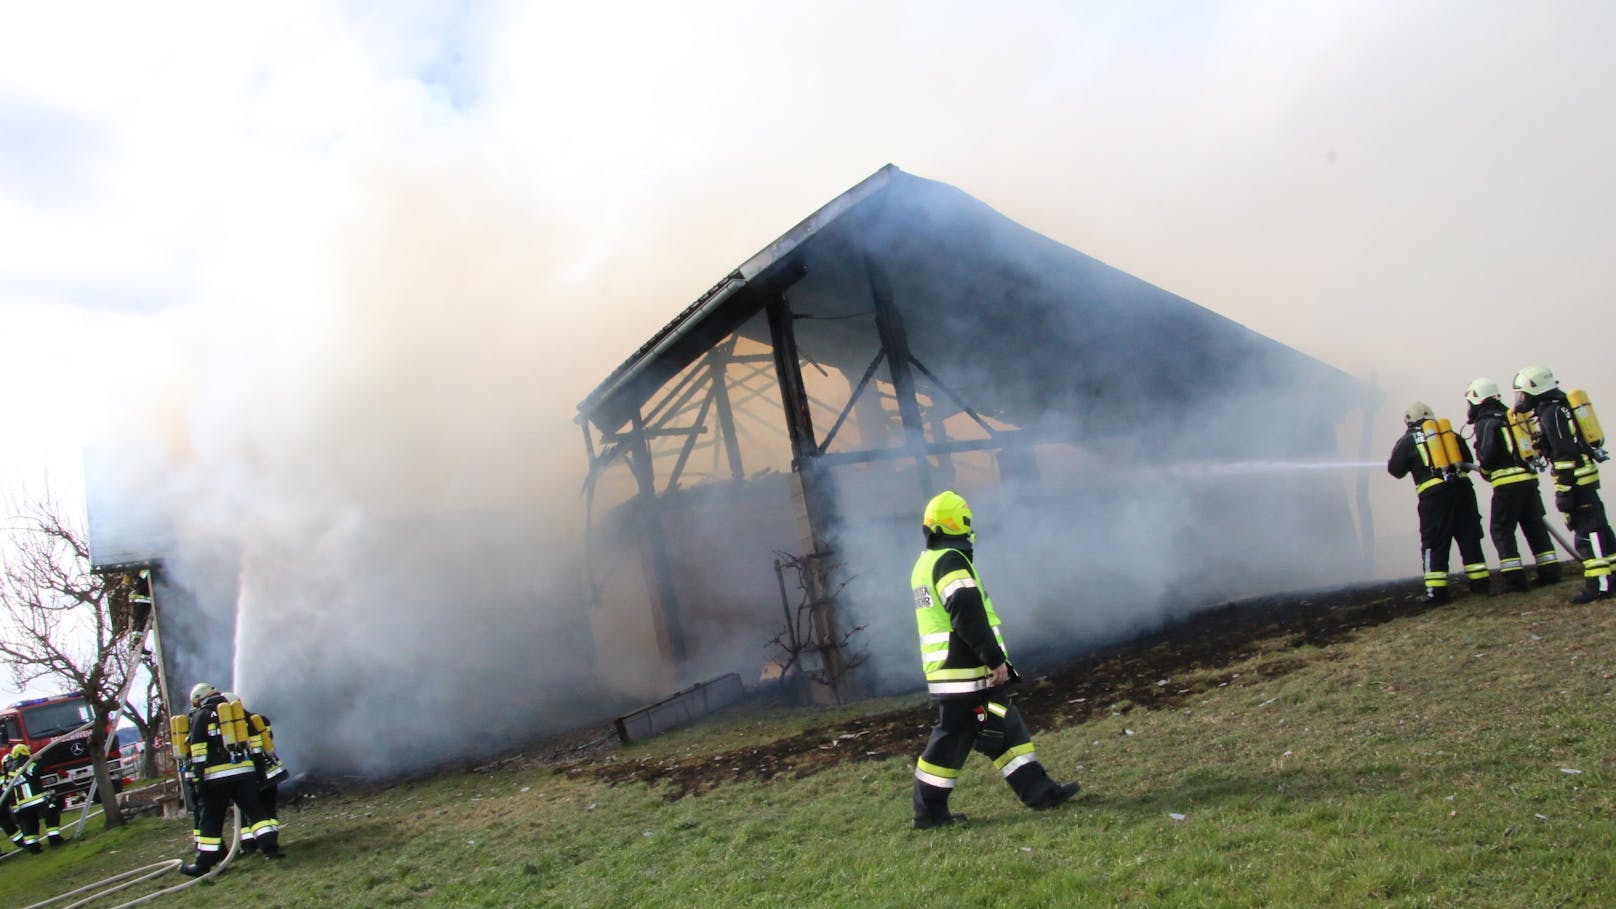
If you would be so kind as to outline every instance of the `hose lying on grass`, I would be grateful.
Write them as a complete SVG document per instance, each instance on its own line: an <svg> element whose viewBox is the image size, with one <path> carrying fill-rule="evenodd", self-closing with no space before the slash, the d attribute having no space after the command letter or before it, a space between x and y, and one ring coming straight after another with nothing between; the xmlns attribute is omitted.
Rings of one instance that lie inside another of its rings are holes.
<svg viewBox="0 0 1616 909"><path fill-rule="evenodd" d="M78 909L112 894L148 880L154 879L180 867L184 863L178 859L170 859L132 869L30 905L22 909ZM241 813L237 808L234 813L235 831L228 851L222 861L208 870L206 874L144 895L132 900L106 907L104 909L122 909L146 903L166 895L174 893L211 878L223 871L239 851L241 824ZM91 891L96 891L73 902L59 905L61 901L77 897Z"/></svg>

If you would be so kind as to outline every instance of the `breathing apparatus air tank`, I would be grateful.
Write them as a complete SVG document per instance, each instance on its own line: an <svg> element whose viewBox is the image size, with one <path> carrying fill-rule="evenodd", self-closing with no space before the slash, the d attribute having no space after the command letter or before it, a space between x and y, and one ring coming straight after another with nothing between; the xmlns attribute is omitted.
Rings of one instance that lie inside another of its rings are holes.
<svg viewBox="0 0 1616 909"><path fill-rule="evenodd" d="M233 710L232 722L235 732L237 742L243 745L250 745L250 732L243 705L239 701L232 704Z"/></svg>
<svg viewBox="0 0 1616 909"><path fill-rule="evenodd" d="M182 765L190 759L188 740L190 730L189 717L185 715L172 715L170 719L170 744L175 757Z"/></svg>
<svg viewBox="0 0 1616 909"><path fill-rule="evenodd" d="M1538 456L1535 439L1537 435L1535 414L1531 412L1521 413L1510 409L1508 413L1508 425L1519 457L1530 465Z"/></svg>
<svg viewBox="0 0 1616 909"><path fill-rule="evenodd" d="M1443 418L1437 421L1439 437L1445 453L1446 467L1448 473L1458 473L1463 460L1458 438L1448 419Z"/></svg>
<svg viewBox="0 0 1616 909"><path fill-rule="evenodd" d="M1445 475L1450 472L1454 463L1443 440L1439 422L1435 420L1426 420L1421 425L1416 442L1425 452L1427 462L1434 472Z"/></svg>
<svg viewBox="0 0 1616 909"><path fill-rule="evenodd" d="M259 737L261 750L268 755L273 755L274 747L271 730L260 714L251 714L250 721L253 732Z"/></svg>
<svg viewBox="0 0 1616 909"><path fill-rule="evenodd" d="M1581 389L1572 389L1567 394L1567 399L1577 424L1584 438L1591 447L1602 452L1604 439L1599 422L1587 393Z"/></svg>
<svg viewBox="0 0 1616 909"><path fill-rule="evenodd" d="M236 723L236 705L228 701L222 701L215 706L217 722L222 742L227 748L246 744L246 736L238 734Z"/></svg>

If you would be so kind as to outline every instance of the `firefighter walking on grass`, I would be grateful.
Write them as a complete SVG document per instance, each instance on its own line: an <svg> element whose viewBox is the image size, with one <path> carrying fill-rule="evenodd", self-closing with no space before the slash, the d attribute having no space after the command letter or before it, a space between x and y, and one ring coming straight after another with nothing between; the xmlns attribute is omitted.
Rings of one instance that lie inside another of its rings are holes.
<svg viewBox="0 0 1616 909"><path fill-rule="evenodd" d="M223 828L227 812L233 803L240 810L243 835L250 833L258 851L271 859L285 856L278 848L278 825L265 814L258 796L258 776L249 745L250 736L244 710L208 683L198 683L192 690L187 739L189 759L184 771L193 782L202 804L196 839L196 859L179 870L189 876L201 876L224 858Z"/></svg>
<svg viewBox="0 0 1616 909"><path fill-rule="evenodd" d="M1474 426L1476 461L1484 478L1493 486L1489 532L1500 561L1501 588L1507 592L1524 592L1530 589L1517 541L1517 527L1528 543L1540 586L1555 583L1562 579L1562 570L1555 553L1553 539L1545 521L1545 512L1539 488L1530 433L1519 420L1511 421L1509 409L1502 401L1499 385L1489 378L1476 378L1467 388L1464 395L1469 404L1468 421Z"/></svg>
<svg viewBox="0 0 1616 909"><path fill-rule="evenodd" d="M1489 574L1481 542L1483 534L1474 486L1464 472L1474 465L1468 445L1443 421L1437 421L1430 406L1415 401L1404 412L1405 433L1395 444L1386 467L1393 478L1411 476L1417 492L1426 602L1435 603L1449 602L1448 565L1451 546L1456 541L1472 591L1490 593Z"/></svg>
<svg viewBox="0 0 1616 909"><path fill-rule="evenodd" d="M1008 686L1019 679L1008 658L998 616L973 564L975 534L968 502L954 492L941 492L927 504L922 519L927 544L913 568L911 579L923 664L929 693L938 706L939 716L916 767L913 795L914 828L922 829L948 825L966 819L949 811L948 801L972 747L990 759L1023 803L1037 811L1057 807L1072 798L1080 789L1079 783L1057 784L1039 761L1022 716L1012 702Z"/></svg>
<svg viewBox="0 0 1616 909"><path fill-rule="evenodd" d="M1612 597L1611 558L1616 552L1616 541L1599 494L1598 462L1609 458L1602 447L1604 439L1585 395L1581 391L1564 392L1552 372L1541 366L1527 366L1518 372L1513 383L1517 396L1515 411L1534 415L1539 428L1543 455L1549 459L1554 473L1556 505L1574 536L1574 545L1583 563L1585 588L1570 600L1578 604Z"/></svg>

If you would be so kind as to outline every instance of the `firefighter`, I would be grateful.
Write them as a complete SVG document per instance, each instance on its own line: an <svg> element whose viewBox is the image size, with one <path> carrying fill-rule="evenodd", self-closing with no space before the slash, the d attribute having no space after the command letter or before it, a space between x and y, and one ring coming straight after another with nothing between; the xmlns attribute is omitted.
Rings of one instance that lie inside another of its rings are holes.
<svg viewBox="0 0 1616 909"><path fill-rule="evenodd" d="M1540 585L1556 583L1563 577L1545 515L1528 435L1512 427L1509 410L1502 401L1499 386L1492 379L1476 378L1467 388L1464 395L1469 405L1468 420L1474 427L1478 468L1493 487L1489 532L1500 561L1501 590L1520 593L1530 589L1517 541L1517 527L1526 539L1536 566L1536 578Z"/></svg>
<svg viewBox="0 0 1616 909"><path fill-rule="evenodd" d="M1616 541L1600 498L1598 463L1608 458L1602 447L1603 438L1592 439L1551 370L1540 366L1528 366L1518 371L1513 384L1517 393L1515 411L1534 414L1539 425L1542 453L1551 463L1555 481L1555 502L1574 538L1574 544L1584 568L1584 589L1570 600L1579 604L1612 597L1610 557L1616 552Z"/></svg>
<svg viewBox="0 0 1616 909"><path fill-rule="evenodd" d="M277 831L277 841L280 824L278 818L278 787L289 775L287 769L279 759L274 749L271 725L267 717L260 714L246 714L249 737L249 748L254 766L259 799L266 818L273 823ZM241 835L241 847L244 852L256 851L258 844L255 834L249 830L244 830ZM225 698L238 706L241 702L239 696L231 692L224 692Z"/></svg>
<svg viewBox="0 0 1616 909"><path fill-rule="evenodd" d="M278 832L280 825L278 818L278 786L289 777L289 772L275 751L271 724L268 718L260 714L250 714L248 718L254 760L259 788L259 795L267 816L275 825Z"/></svg>
<svg viewBox="0 0 1616 909"><path fill-rule="evenodd" d="M1070 800L1080 789L1079 783L1057 784L1039 761L1022 716L1012 702L1009 686L1020 679L1007 656L998 616L973 564L974 538L971 509L962 496L948 490L932 498L922 514L926 545L911 574L923 667L929 692L938 706L939 716L916 766L913 798L914 828L923 829L953 824L966 818L949 812L948 801L972 747L989 758L1024 804L1036 810L1052 809Z"/></svg>
<svg viewBox="0 0 1616 909"><path fill-rule="evenodd" d="M1442 455L1443 440L1426 427L1437 424L1431 407L1417 400L1404 411L1405 433L1394 446L1386 467L1394 478L1411 476L1417 491L1426 602L1440 603L1449 601L1448 564L1451 545L1457 543L1471 589L1477 593L1490 593L1490 577L1481 543L1483 532L1473 484L1464 473L1475 465L1468 444L1449 429L1446 434L1456 446L1454 458Z"/></svg>
<svg viewBox="0 0 1616 909"><path fill-rule="evenodd" d="M47 838L54 847L63 843L59 828L60 812L50 792L39 784L36 762L31 761L31 750L26 743L18 743L4 760L5 785L12 787L8 806L21 834L20 847L36 854L43 851L40 841L41 822L45 821Z"/></svg>
<svg viewBox="0 0 1616 909"><path fill-rule="evenodd" d="M17 849L22 851L24 834L14 817L10 808L11 798L8 789L13 778L14 766L9 749L4 758L0 760L0 792L6 792L5 797L0 800L0 826Z"/></svg>
<svg viewBox="0 0 1616 909"><path fill-rule="evenodd" d="M190 698L193 709L189 717L189 758L185 771L196 785L201 802L201 815L196 840L197 855L193 863L181 865L180 871L189 876L202 876L223 858L223 827L226 814L232 802L240 811L243 837L250 831L259 851L271 859L284 856L278 848L278 827L264 812L258 797L256 772L251 756L244 724L237 720L236 706L210 684L204 682L193 686Z"/></svg>

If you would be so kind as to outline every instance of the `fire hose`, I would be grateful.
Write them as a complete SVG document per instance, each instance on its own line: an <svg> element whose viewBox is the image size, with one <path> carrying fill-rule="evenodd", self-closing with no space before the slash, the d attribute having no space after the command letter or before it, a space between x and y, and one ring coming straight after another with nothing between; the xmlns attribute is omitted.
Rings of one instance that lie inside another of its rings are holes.
<svg viewBox="0 0 1616 909"><path fill-rule="evenodd" d="M169 859L129 870L30 905L23 909L43 909L48 906L57 909L76 909L136 885L168 874L184 863L178 859ZM222 860L202 875L108 908L115 909L139 905L184 889L215 876L229 865L239 850L241 827L241 814L238 807L234 812L234 831L228 851ZM96 724L93 720L53 740L30 757L0 791L0 805L5 801L22 778L25 771L58 744L92 728ZM74 829L74 839L79 837L94 805L98 782L93 778L84 798L83 809ZM127 696L135 675L132 670L126 675L115 702L121 704ZM132 639L131 650L143 641L150 626L150 619ZM7 858L23 851L16 850L0 857ZM115 738L109 741L107 753L115 742ZM56 905L77 897L74 902Z"/></svg>
<svg viewBox="0 0 1616 909"><path fill-rule="evenodd" d="M179 867L183 862L178 859L169 859L126 871L30 905L22 909L44 909L49 906L58 909L76 909L143 882L162 876ZM110 906L104 909L123 909L142 904L179 891L216 876L228 866L239 850L241 823L241 815L238 807L234 813L235 832L228 851L222 860L202 875L144 895L132 900ZM73 902L57 906L60 901L76 897L90 891L96 891Z"/></svg>
<svg viewBox="0 0 1616 909"><path fill-rule="evenodd" d="M1577 551L1573 542L1566 537L1551 521L1545 519L1544 524L1555 541L1575 560L1581 561L1582 557Z"/></svg>

